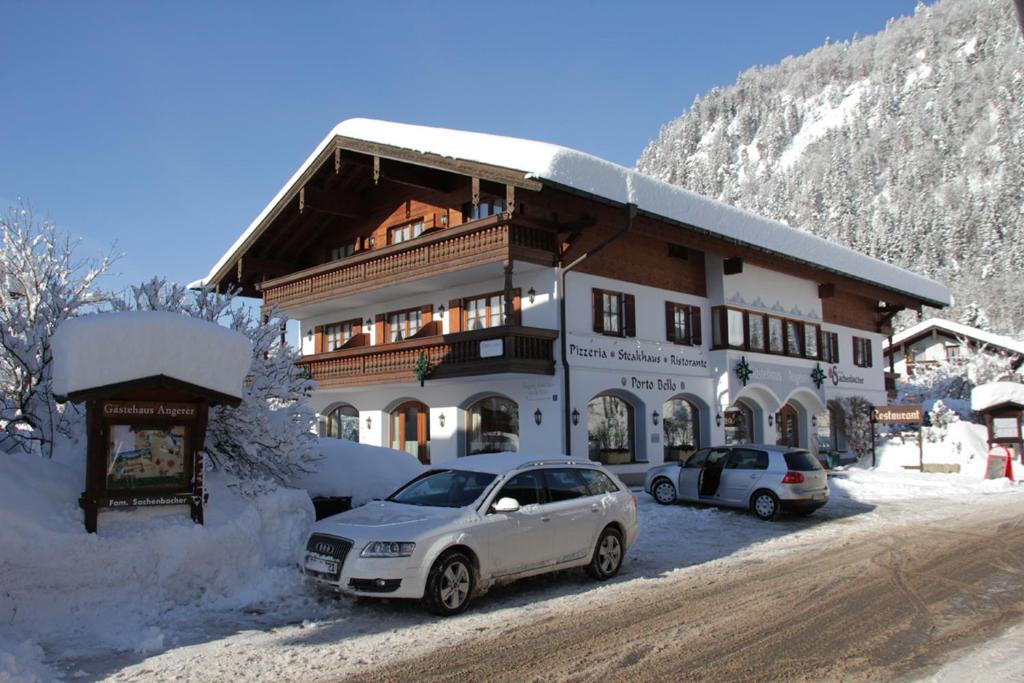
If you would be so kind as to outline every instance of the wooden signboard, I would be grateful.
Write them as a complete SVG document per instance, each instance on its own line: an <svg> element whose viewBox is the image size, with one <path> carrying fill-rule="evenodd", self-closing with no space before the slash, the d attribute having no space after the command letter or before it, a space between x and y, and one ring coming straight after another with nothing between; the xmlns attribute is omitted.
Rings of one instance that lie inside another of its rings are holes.
<svg viewBox="0 0 1024 683"><path fill-rule="evenodd" d="M190 505L192 519L198 523L203 521L203 470L200 450L205 438L209 404L204 400L182 401L104 400L87 400L87 419L89 434L86 487L80 502L85 512L85 527L95 533L99 509L167 505Z"/></svg>
<svg viewBox="0 0 1024 683"><path fill-rule="evenodd" d="M872 408L872 421L881 424L898 424L902 423L913 424L919 424L923 423L923 407L919 405L894 405L876 406Z"/></svg>

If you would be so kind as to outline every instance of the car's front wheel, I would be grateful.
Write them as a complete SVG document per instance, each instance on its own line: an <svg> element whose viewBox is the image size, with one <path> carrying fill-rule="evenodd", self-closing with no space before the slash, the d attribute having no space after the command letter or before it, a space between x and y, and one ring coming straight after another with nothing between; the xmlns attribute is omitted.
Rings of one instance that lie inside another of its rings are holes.
<svg viewBox="0 0 1024 683"><path fill-rule="evenodd" d="M427 579L424 600L429 611L440 616L449 616L460 613L466 609L472 597L476 582L475 569L470 559L462 552L449 552L437 560L431 569Z"/></svg>
<svg viewBox="0 0 1024 683"><path fill-rule="evenodd" d="M664 478L660 478L654 482L651 490L654 498L659 504L667 505L675 503L676 499L676 490L672 482Z"/></svg>
<svg viewBox="0 0 1024 683"><path fill-rule="evenodd" d="M603 581L613 577L618 573L622 563L624 552L621 533L615 527L607 527L602 532L598 540L590 563L587 568L588 574L593 578Z"/></svg>
<svg viewBox="0 0 1024 683"><path fill-rule="evenodd" d="M760 519L766 521L770 521L774 519L778 516L780 509L780 504L776 495L770 491L766 490L756 491L751 500L751 511Z"/></svg>

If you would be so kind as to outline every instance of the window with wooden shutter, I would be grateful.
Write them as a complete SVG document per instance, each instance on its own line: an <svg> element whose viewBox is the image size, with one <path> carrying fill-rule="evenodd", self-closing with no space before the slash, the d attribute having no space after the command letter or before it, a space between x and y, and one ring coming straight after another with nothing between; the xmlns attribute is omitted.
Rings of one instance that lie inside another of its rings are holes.
<svg viewBox="0 0 1024 683"><path fill-rule="evenodd" d="M623 294L622 298L624 321L624 336L629 337L636 337L635 305L635 296L631 294Z"/></svg>
<svg viewBox="0 0 1024 683"><path fill-rule="evenodd" d="M604 334L604 311L603 307L604 293L601 289L592 289L592 305L593 327L594 332L600 334Z"/></svg>
<svg viewBox="0 0 1024 683"><path fill-rule="evenodd" d="M680 343L677 341L678 331L676 321L676 314L677 304L670 302L665 302L666 334L667 341L674 343Z"/></svg>
<svg viewBox="0 0 1024 683"><path fill-rule="evenodd" d="M699 346L702 345L701 323L701 309L697 306L689 306L690 320L690 343L695 346Z"/></svg>

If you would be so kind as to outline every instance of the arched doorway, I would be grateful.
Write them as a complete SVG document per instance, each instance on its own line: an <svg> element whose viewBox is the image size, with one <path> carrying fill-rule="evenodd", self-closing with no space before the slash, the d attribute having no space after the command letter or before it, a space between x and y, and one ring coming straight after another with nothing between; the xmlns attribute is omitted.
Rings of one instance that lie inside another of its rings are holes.
<svg viewBox="0 0 1024 683"><path fill-rule="evenodd" d="M662 410L664 462L686 461L700 446L700 412L698 406L683 398L678 397L667 400L663 405Z"/></svg>
<svg viewBox="0 0 1024 683"><path fill-rule="evenodd" d="M590 459L609 465L630 463L635 461L635 435L634 408L628 401L614 394L601 394L590 400L587 407L588 449Z"/></svg>
<svg viewBox="0 0 1024 683"><path fill-rule="evenodd" d="M357 409L349 404L340 404L330 409L322 418L320 426L320 436L350 440L355 442L359 442L359 414Z"/></svg>
<svg viewBox="0 0 1024 683"><path fill-rule="evenodd" d="M799 415L795 407L789 403L785 403L780 410L777 416L777 425L778 433L777 444L793 447L800 447L800 432Z"/></svg>
<svg viewBox="0 0 1024 683"><path fill-rule="evenodd" d="M754 439L754 416L752 408L742 400L738 400L724 411L724 421L725 441L726 445L753 443Z"/></svg>
<svg viewBox="0 0 1024 683"><path fill-rule="evenodd" d="M466 411L467 422L466 455L511 451L518 451L519 441L519 416L517 403L505 397L495 395L482 398L469 406Z"/></svg>
<svg viewBox="0 0 1024 683"><path fill-rule="evenodd" d="M416 401L408 401L401 404L391 411L390 415L391 431L391 447L397 450L404 450L418 458L421 463L430 464L429 443L429 408L423 403Z"/></svg>

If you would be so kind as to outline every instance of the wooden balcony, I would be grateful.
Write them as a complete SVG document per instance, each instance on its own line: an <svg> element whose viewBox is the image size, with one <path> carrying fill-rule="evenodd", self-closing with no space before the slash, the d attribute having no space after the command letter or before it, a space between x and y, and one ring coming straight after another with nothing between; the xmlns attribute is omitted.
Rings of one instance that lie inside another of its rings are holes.
<svg viewBox="0 0 1024 683"><path fill-rule="evenodd" d="M452 228L437 229L405 243L375 249L263 282L259 287L263 294L263 306L275 305L286 310L470 267L509 260L520 260L547 265L554 264L556 239L553 233L512 223L506 213Z"/></svg>
<svg viewBox="0 0 1024 683"><path fill-rule="evenodd" d="M405 340L397 343L348 349L304 357L299 363L319 385L320 389L393 382L411 382L417 380L413 369L422 353L427 358L430 368L428 380L499 373L554 374L554 356L553 345L558 333L553 330L513 326L495 328Z"/></svg>

